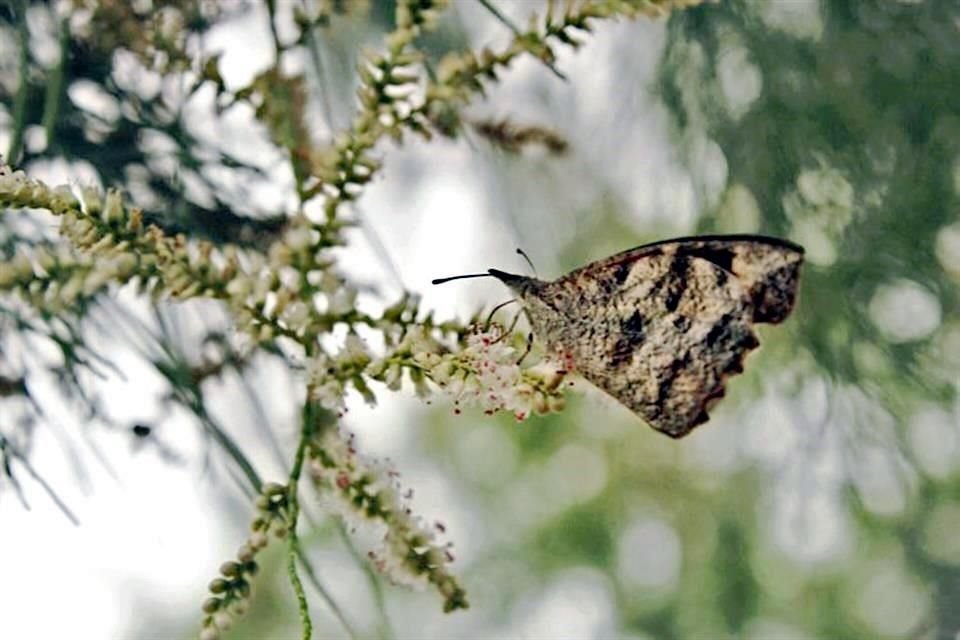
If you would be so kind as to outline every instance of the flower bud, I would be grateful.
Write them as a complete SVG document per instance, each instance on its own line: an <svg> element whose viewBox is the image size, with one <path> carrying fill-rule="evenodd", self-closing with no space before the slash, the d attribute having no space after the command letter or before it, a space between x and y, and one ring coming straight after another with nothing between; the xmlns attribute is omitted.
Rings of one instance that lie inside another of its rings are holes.
<svg viewBox="0 0 960 640"><path fill-rule="evenodd" d="M228 587L228 582L222 578L217 578L209 582L208 589L211 593L218 594L224 593Z"/></svg>
<svg viewBox="0 0 960 640"><path fill-rule="evenodd" d="M212 614L219 610L221 606L223 601L219 598L214 597L210 597L205 600L202 606L203 613Z"/></svg>
<svg viewBox="0 0 960 640"><path fill-rule="evenodd" d="M219 630L215 626L209 625L211 626L205 626L201 631L199 635L199 640L219 640L220 636Z"/></svg>

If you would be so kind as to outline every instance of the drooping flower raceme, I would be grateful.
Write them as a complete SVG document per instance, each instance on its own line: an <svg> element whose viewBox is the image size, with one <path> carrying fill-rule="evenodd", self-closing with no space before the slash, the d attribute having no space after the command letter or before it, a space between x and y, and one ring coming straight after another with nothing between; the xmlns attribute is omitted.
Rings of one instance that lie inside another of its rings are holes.
<svg viewBox="0 0 960 640"><path fill-rule="evenodd" d="M468 607L465 592L446 566L453 561L449 543L441 544L436 539L443 529L442 525L429 526L419 517L413 514L407 503L412 493L403 494L398 481L399 474L386 464L359 454L354 445L352 436L346 436L334 425L323 425L314 435L307 450L308 469L314 484L330 508L344 519L352 529L373 527L380 531L381 547L368 553L375 567L396 583L418 588L433 584L443 597L445 611Z"/></svg>

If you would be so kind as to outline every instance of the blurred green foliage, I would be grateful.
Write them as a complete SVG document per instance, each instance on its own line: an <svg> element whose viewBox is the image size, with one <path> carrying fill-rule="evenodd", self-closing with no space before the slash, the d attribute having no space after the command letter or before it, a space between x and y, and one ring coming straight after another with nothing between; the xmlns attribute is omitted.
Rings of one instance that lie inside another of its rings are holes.
<svg viewBox="0 0 960 640"><path fill-rule="evenodd" d="M957 221L960 130L960 97L952 89L960 79L960 47L955 39L958 7L954 2L823 2L732 2L682 13L673 19L657 86L675 118L679 134L688 142L705 137L715 140L725 156L731 184L746 186L762 213L765 228L807 241L811 264L806 274L798 347L809 352L823 372L839 383L852 383L868 389L903 414L925 399L951 403L957 393L956 375L934 376L925 363L936 340L891 340L870 317L869 304L879 287L903 278L920 284L934 296L947 319L959 308L957 273L947 271L935 252L941 232ZM881 362L858 362L858 353L867 347ZM716 221L707 217L702 228L716 228ZM941 329L955 332L956 326L944 322Z"/></svg>

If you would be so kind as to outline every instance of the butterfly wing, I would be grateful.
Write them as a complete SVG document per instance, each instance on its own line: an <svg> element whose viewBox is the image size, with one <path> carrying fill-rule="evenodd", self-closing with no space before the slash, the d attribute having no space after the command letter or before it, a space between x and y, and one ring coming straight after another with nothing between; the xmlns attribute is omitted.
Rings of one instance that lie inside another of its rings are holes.
<svg viewBox="0 0 960 640"><path fill-rule="evenodd" d="M612 278L614 282L622 285L637 261L659 255L696 257L708 261L737 278L749 296L753 322L777 324L788 316L794 305L804 250L801 246L778 238L756 235L719 235L679 238L640 246L587 265L568 274L555 282L576 281L588 276Z"/></svg>
<svg viewBox="0 0 960 640"><path fill-rule="evenodd" d="M545 286L537 294L564 315L562 321L551 322L542 335L552 350L571 360L579 373L641 416L656 429L673 437L680 437L707 420L709 404L723 395L726 376L741 372L744 356L758 345L752 322L781 322L793 306L802 249L781 241L741 236L726 236L671 241L633 249L577 270Z"/></svg>

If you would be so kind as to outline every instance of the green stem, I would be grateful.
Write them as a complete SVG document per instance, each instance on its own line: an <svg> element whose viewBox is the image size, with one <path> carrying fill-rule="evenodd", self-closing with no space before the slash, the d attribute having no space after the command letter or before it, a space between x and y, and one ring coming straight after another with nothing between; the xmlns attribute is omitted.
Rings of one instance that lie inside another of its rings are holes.
<svg viewBox="0 0 960 640"><path fill-rule="evenodd" d="M303 586L298 574L296 566L297 556L297 535L292 527L289 534L289 543L290 547L288 551L287 564L287 571L298 602L298 607L302 630L301 636L302 640L310 640L312 637L312 621L310 617L308 604Z"/></svg>
<svg viewBox="0 0 960 640"><path fill-rule="evenodd" d="M298 541L296 548L296 553L307 579L326 602L328 606L335 616L346 632L349 638L354 639L358 637L357 632L349 622L342 610L329 592L320 581L313 567Z"/></svg>
<svg viewBox="0 0 960 640"><path fill-rule="evenodd" d="M330 428L335 424L335 417L331 412L308 400L303 407L302 418L301 439L291 472L289 489L292 497L287 501L295 518L299 513L299 504L296 490L306 453L306 447L319 429ZM336 618L351 639L358 638L357 633L331 595L323 585L295 535L290 539L290 550L288 558L288 567L295 590L300 583L298 575L295 578L295 564L294 557L299 560L306 577L325 601ZM303 618L304 604L301 600L301 618ZM291 526L291 532L295 534L295 522ZM301 585L298 600L302 591Z"/></svg>
<svg viewBox="0 0 960 640"><path fill-rule="evenodd" d="M503 13L489 0L478 0L479 3L487 10L499 21L507 27L515 36L520 37L522 34L521 30ZM543 64L556 76L563 81L569 80L551 61L538 60Z"/></svg>
<svg viewBox="0 0 960 640"><path fill-rule="evenodd" d="M239 446L206 412L205 406L201 404L196 404L192 408L200 418L205 429L222 448L240 469L256 493L262 490L262 480L250 461Z"/></svg>
<svg viewBox="0 0 960 640"><path fill-rule="evenodd" d="M26 114L30 88L28 75L29 71L29 32L26 13L28 3L24 0L19 3L20 17L18 26L19 54L18 64L19 68L19 85L13 108L13 123L11 139L6 161L12 164L18 161L23 148L23 136L26 125Z"/></svg>
<svg viewBox="0 0 960 640"><path fill-rule="evenodd" d="M60 110L64 84L65 70L69 54L70 33L67 21L63 20L59 26L60 60L52 70L47 80L42 123L46 136L48 148L53 144L57 120Z"/></svg>
<svg viewBox="0 0 960 640"><path fill-rule="evenodd" d="M266 5L268 16L269 27L274 45L274 51L278 65L282 51L282 48L278 32L276 26L276 0L266 0Z"/></svg>
<svg viewBox="0 0 960 640"><path fill-rule="evenodd" d="M8 456L15 458L48 495L69 520L76 526L80 526L80 521L69 508L56 492L30 464L28 459L17 449L13 445L7 438L0 434L0 453L4 459Z"/></svg>
<svg viewBox="0 0 960 640"><path fill-rule="evenodd" d="M289 536L287 560L287 569L291 584L297 599L302 631L301 636L302 640L309 640L312 636L312 622L309 612L309 607L303 585L298 574L296 565L299 547L299 543L296 530L299 513L298 490L299 479L302 471L306 448L312 433L309 418L310 412L308 408L304 413L304 420L293 466L290 474L288 488L289 530Z"/></svg>
<svg viewBox="0 0 960 640"><path fill-rule="evenodd" d="M327 127L331 132L335 130L335 126L333 116L333 108L329 97L328 84L325 80L324 71L324 58L321 48L321 44L315 33L316 26L311 25L307 27L305 39L307 46L306 48L311 60L318 82L321 110L326 120Z"/></svg>

